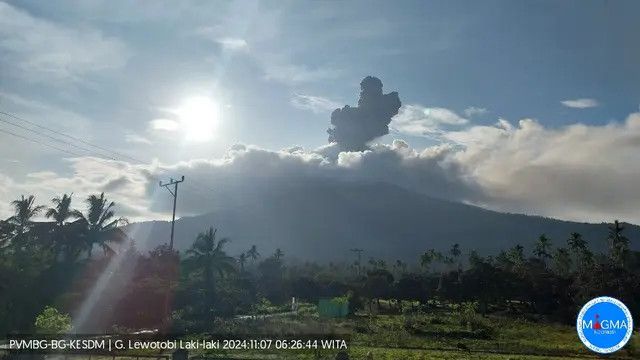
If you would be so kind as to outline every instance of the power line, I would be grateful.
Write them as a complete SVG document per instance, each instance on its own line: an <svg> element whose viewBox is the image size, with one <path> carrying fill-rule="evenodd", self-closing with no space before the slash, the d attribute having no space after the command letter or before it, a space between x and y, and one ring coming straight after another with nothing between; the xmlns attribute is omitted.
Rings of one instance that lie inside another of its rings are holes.
<svg viewBox="0 0 640 360"><path fill-rule="evenodd" d="M63 140L57 138L43 133L38 131L7 120L0 118L0 122L3 122L19 128L36 134L67 145L84 151L92 151L85 148ZM107 157L112 160L117 160L107 155L106 157Z"/></svg>
<svg viewBox="0 0 640 360"><path fill-rule="evenodd" d="M75 141L77 141L97 149L118 155L118 156L128 158L138 162L145 163L145 162L125 154L120 153L103 147L84 140L64 133L50 128L36 123L23 118L0 110L0 114L10 117L17 120L22 121L38 128L46 130L58 135L66 137Z"/></svg>
<svg viewBox="0 0 640 360"><path fill-rule="evenodd" d="M145 165L149 163L148 161L141 160L132 156L115 151L92 143L84 140L38 124L18 116L2 111L0 111L1 114L26 123L39 128L44 129L58 135L63 136L82 143L118 156L127 158L136 162L141 165ZM51 136L32 129L28 128L7 120L0 119L1 121L37 134L82 150L90 153L94 151ZM205 190L214 193L216 192L209 188L206 184L193 178L191 181L202 186ZM107 155L98 153L99 156L106 157L111 160L118 161L123 160L107 154ZM162 170L160 171L168 172L168 170Z"/></svg>
<svg viewBox="0 0 640 360"><path fill-rule="evenodd" d="M23 118L0 110L0 114L26 123L35 127L49 131L54 134L60 135L73 140L115 155L119 157L124 157L134 161L140 165L146 165L150 163L128 155L94 144L90 142L38 124ZM1 121L22 129L81 150L85 151L90 154L98 157L107 158L114 161L121 161L123 160L108 154L103 154L55 137L33 129L29 128L8 120L0 118ZM39 144L72 155L81 157L86 155L73 152L21 135L15 133L4 129L3 132L19 138ZM214 190L210 188L203 182L196 179L192 179L193 183L200 184L201 188L197 188L193 186L187 185L188 190L199 195L203 195L201 190L206 190L214 194ZM170 170L162 169L157 169L162 173L166 173ZM151 176L153 180L159 181L159 177Z"/></svg>
<svg viewBox="0 0 640 360"><path fill-rule="evenodd" d="M59 148L55 146L45 143L17 134L5 129L0 128L0 132L1 132L32 142L63 152L75 156L84 156L81 154L76 153L63 149Z"/></svg>

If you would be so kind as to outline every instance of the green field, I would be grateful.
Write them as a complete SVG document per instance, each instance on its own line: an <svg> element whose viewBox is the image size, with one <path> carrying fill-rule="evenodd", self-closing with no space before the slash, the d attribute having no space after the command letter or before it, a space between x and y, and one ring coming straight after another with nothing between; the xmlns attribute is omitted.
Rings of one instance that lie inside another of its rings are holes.
<svg viewBox="0 0 640 360"><path fill-rule="evenodd" d="M432 310L434 311L409 313L401 315L379 315L371 316L363 314L344 319L321 319L310 310L304 315L297 315L225 322L223 328L233 333L274 335L274 338L291 334L343 334L349 338L348 358L355 359L542 359L598 358L585 348L579 340L574 327L503 315L491 315L484 317L474 314L470 322L468 316L451 310ZM261 359L334 359L338 351L287 351L233 352L223 353L215 352L192 354L209 357L216 356ZM640 339L635 335L628 346L608 359L628 359L637 358Z"/></svg>

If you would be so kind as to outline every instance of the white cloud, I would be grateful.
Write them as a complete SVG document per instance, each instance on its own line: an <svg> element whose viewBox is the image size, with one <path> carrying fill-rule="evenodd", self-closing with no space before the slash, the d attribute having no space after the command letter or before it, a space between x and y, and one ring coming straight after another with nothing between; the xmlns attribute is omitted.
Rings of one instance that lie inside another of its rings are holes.
<svg viewBox="0 0 640 360"><path fill-rule="evenodd" d="M0 1L0 45L3 55L0 61L5 69L14 69L22 77L32 81L64 80L79 81L85 75L93 72L120 67L124 65L128 58L128 51L125 45L117 39L107 36L95 29L89 28L74 28L32 16L27 12Z"/></svg>
<svg viewBox="0 0 640 360"><path fill-rule="evenodd" d="M179 124L177 121L169 119L160 118L158 119L154 119L150 121L150 125L153 130L173 131L177 131L179 128Z"/></svg>
<svg viewBox="0 0 640 360"><path fill-rule="evenodd" d="M229 37L223 37L225 38L220 38L215 41L220 44L223 48L223 49L233 51L247 50L248 48L248 44L245 39Z"/></svg>
<svg viewBox="0 0 640 360"><path fill-rule="evenodd" d="M237 184L245 184L252 188L274 181L315 181L324 178L376 181L386 181L411 188L421 188L425 193L445 195L457 198L461 187L456 177L444 175L454 170L447 165L440 165L448 150L443 147L439 150L430 149L420 152L410 149L405 143L398 141L391 145L378 145L364 152L341 153L339 159L332 160L314 151L304 151L300 146L278 151L265 150L254 146L234 145L224 157L213 159L197 159L171 164L159 164L133 165L123 161L104 160L91 157L69 159L72 170L70 175L64 175L60 172L44 171L30 174L25 181L18 182L6 177L2 181L0 203L5 204L20 194L36 194L39 203L45 203L55 195L72 192L80 199L91 193L105 191L109 197L119 204L118 212L134 220L158 218L165 218L171 212L171 203L168 197L154 195L158 188L157 179L183 175L188 179L181 191L181 215L202 213L212 210L210 198L231 197L244 198L251 194L234 193ZM9 216L7 206L0 206L4 211L0 216Z"/></svg>
<svg viewBox="0 0 640 360"><path fill-rule="evenodd" d="M461 132L447 134L450 139L466 144L466 149L451 156L454 161L464 168L464 173L473 178L483 191L477 202L498 210L539 214L573 220L608 221L617 218L640 223L640 209L636 206L640 200L640 164L637 160L640 156L640 112L629 116L625 122L596 126L577 124L558 129L549 129L531 119L521 120L516 127L503 120L494 126L477 126Z"/></svg>
<svg viewBox="0 0 640 360"><path fill-rule="evenodd" d="M148 139L142 136L135 134L126 134L125 137L125 141L129 143L140 144L148 144L146 145L153 143Z"/></svg>
<svg viewBox="0 0 640 360"><path fill-rule="evenodd" d="M4 191L0 191L0 208L2 217L7 216L12 212L7 203L23 194L35 194L38 204L49 204L49 200L54 197L66 193L74 193L74 207L84 211L86 206L83 202L88 195L105 191L109 199L114 200L117 204L116 209L119 215L129 217L134 220L162 217L164 214L149 211L152 195L148 192L149 174L154 165L138 166L122 162L90 157L66 159L71 169L70 175L63 175L59 172L49 171L34 172L27 175L24 180L17 181L6 176L0 176L0 184Z"/></svg>
<svg viewBox="0 0 640 360"><path fill-rule="evenodd" d="M259 57L263 57L262 64L266 80L273 80L288 84L305 83L339 78L343 71L329 67L311 67L284 62L277 61L261 56Z"/></svg>
<svg viewBox="0 0 640 360"><path fill-rule="evenodd" d="M94 124L87 118L82 115L48 103L14 94L0 91L0 106L2 111L33 123L42 125L68 135L93 141L93 134L100 132L100 128ZM4 154L21 163L20 174L33 167L42 164L42 159L46 157L50 159L59 155L56 151L55 156L48 152L42 153L43 147L32 142L21 138L2 133L0 141L0 153ZM17 134L28 137L41 142L51 143L51 139L46 137L1 121L2 128ZM39 132L50 136L55 134L36 127L22 120L6 115L0 115L3 120L25 127L31 128ZM53 146L65 148L76 153L77 148L70 148L59 142L54 142ZM8 171L15 172L13 168L9 170L0 165L0 172ZM62 137L62 141L70 139Z"/></svg>
<svg viewBox="0 0 640 360"><path fill-rule="evenodd" d="M342 107L341 103L322 97L318 96L306 95L298 94L294 94L291 100L291 104L295 107L306 110L309 110L315 113L326 113Z"/></svg>
<svg viewBox="0 0 640 360"><path fill-rule="evenodd" d="M37 100L12 93L0 91L0 102L4 111L28 120L38 120L45 119L49 123L55 123L57 130L69 135L86 137L87 133L91 133L92 127L91 121L84 116L64 108Z"/></svg>
<svg viewBox="0 0 640 360"><path fill-rule="evenodd" d="M581 99L577 99L567 100L561 101L562 105L563 105L570 108L575 108L579 109L590 108L599 106L599 102L597 100L589 98L579 98Z"/></svg>
<svg viewBox="0 0 640 360"><path fill-rule="evenodd" d="M436 107L429 108L418 105L403 105L396 116L391 121L390 128L398 133L415 136L431 136L442 133L441 128L444 125L464 125L469 121L449 109Z"/></svg>
<svg viewBox="0 0 640 360"><path fill-rule="evenodd" d="M513 127L507 120L501 119L493 126L473 126L463 130L457 131L451 131L441 134L441 138L449 141L453 143L465 146L483 146L483 144L488 143L489 139L493 139L500 136L506 132L512 131Z"/></svg>
<svg viewBox="0 0 640 360"><path fill-rule="evenodd" d="M488 109L484 108L472 106L467 108L463 111L465 115L469 118L476 116L480 116L484 115L488 113Z"/></svg>

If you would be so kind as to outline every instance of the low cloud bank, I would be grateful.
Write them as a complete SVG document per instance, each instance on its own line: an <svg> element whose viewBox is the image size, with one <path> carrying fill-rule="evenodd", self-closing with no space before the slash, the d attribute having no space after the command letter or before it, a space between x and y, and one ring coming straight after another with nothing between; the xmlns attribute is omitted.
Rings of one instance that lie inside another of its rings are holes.
<svg viewBox="0 0 640 360"><path fill-rule="evenodd" d="M475 204L495 210L542 215L580 221L608 221L615 218L640 223L640 181L640 113L629 115L625 122L601 126L573 125L558 129L548 129L533 120L523 120L515 125L503 120L492 126L478 126L444 135L452 143L416 150L400 139L390 144L374 144L364 151L338 151L335 144L314 150L307 150L297 147L274 151L246 145L235 145L223 157L215 159L196 159L173 164L158 163L139 165L93 158L69 158L71 175L64 176L50 172L31 173L24 181L18 182L6 176L1 177L3 215L7 215L9 201L18 194L35 193L43 203L55 194L74 191L77 200L90 192L105 191L120 204L120 211L134 220L165 217L170 209L170 199L157 184L157 179L172 176L185 175L187 179L180 193L180 211L183 215L202 213L212 209L220 197L238 197L250 201L251 192L246 189L259 189L282 183L303 183L307 181L352 181L385 182L435 197Z"/></svg>

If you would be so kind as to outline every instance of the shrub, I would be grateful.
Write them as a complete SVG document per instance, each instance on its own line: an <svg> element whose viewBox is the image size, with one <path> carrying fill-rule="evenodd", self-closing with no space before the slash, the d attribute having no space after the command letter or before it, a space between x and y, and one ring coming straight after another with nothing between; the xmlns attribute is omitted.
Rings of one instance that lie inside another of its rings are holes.
<svg viewBox="0 0 640 360"><path fill-rule="evenodd" d="M486 319L477 313L478 306L477 302L467 302L461 304L459 308L460 323L467 326L468 330L479 334L481 338L490 338L493 332L493 328Z"/></svg>
<svg viewBox="0 0 640 360"><path fill-rule="evenodd" d="M67 332L71 329L71 317L67 314L62 314L55 308L48 306L36 317L35 324L36 330L38 333L49 334L59 334Z"/></svg>

